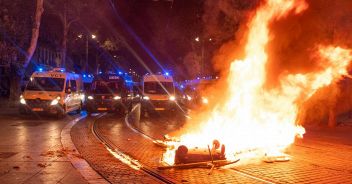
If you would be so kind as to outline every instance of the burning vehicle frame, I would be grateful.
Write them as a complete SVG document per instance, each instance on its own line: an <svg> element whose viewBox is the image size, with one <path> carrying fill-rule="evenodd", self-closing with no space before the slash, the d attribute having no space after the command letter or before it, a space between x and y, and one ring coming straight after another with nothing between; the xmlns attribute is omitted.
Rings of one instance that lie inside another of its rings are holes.
<svg viewBox="0 0 352 184"><path fill-rule="evenodd" d="M207 149L199 148L198 147L189 149L187 146L183 145L178 146L175 156L175 164L173 165L160 166L157 168L161 170L174 168L178 169L199 168L210 168L209 174L211 174L214 168L218 168L238 162L241 159L237 159L232 161L227 160L225 154L225 145L220 145L220 142L217 140L213 140L212 147L208 145ZM168 135L164 135L164 140L155 140L154 143L155 144L166 149L173 149L176 148L168 143L172 142L178 142L178 138L170 137Z"/></svg>
<svg viewBox="0 0 352 184"><path fill-rule="evenodd" d="M164 136L164 140L153 140L154 144L165 149L175 150L175 154L174 159L175 161L173 165L160 166L157 168L161 170L168 169L179 169L202 168L210 168L210 175L214 169L234 164L240 161L240 157L233 160L228 160L225 153L226 149L224 144L220 144L219 140L213 140L211 148L208 144L207 148L201 148L197 147L189 148L184 145L180 145L175 149L174 143L179 143L179 139L165 135ZM286 154L282 153L275 154L265 153L263 157L262 161L266 163L282 162L286 162L290 160L290 156ZM247 150L247 152L254 152L260 149L254 149L252 150ZM239 152L238 155L245 153L243 152Z"/></svg>

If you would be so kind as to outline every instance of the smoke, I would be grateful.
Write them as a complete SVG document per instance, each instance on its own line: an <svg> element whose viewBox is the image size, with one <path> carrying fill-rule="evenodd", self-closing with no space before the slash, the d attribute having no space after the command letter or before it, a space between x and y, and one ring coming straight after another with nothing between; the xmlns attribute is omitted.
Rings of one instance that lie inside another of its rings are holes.
<svg viewBox="0 0 352 184"><path fill-rule="evenodd" d="M267 66L268 71L267 81L270 86L274 85L278 83L282 74L291 73L303 73L320 70L319 60L312 56L318 45L336 45L347 48L352 48L352 35L350 34L352 31L352 1L348 0L337 0L333 1L315 0L311 0L306 2L309 4L309 8L300 15L291 15L284 19L272 23L270 27L272 39L267 48L269 55L269 62Z"/></svg>
<svg viewBox="0 0 352 184"><path fill-rule="evenodd" d="M255 8L258 7L261 1L257 0L249 0L245 1L241 0L220 0L216 1L212 0L206 0L204 4L204 13L202 19L204 23L204 28L203 33L205 37L209 37L213 38L214 44L219 48L214 55L213 61L214 65L214 69L217 71L226 72L229 67L230 62L242 55L241 49L243 45L245 36L243 34L247 31L246 23L250 15L253 14Z"/></svg>
<svg viewBox="0 0 352 184"><path fill-rule="evenodd" d="M321 69L319 66L319 60L316 60L312 55L319 45L337 45L347 48L352 48L352 1L348 0L337 0L333 1L317 0L307 1L309 8L299 15L291 14L285 18L275 21L270 24L271 36L271 40L267 48L269 55L269 61L267 67L268 71L267 81L269 86L275 86L280 80L281 74L296 73L304 73ZM205 22L204 34L209 35L217 36L217 40L221 42L221 46L217 51L213 58L214 68L226 74L230 63L235 59L241 59L243 55L243 46L246 40L247 22L255 12L254 10L264 1L253 0L251 1L229 0L218 0L220 1L207 0L204 4L204 9L203 22Z"/></svg>
<svg viewBox="0 0 352 184"><path fill-rule="evenodd" d="M288 74L315 72L323 69L321 65L322 60L315 56L317 48L321 45L333 45L348 48L352 47L352 11L352 1L346 0L327 1L319 0L308 0L309 7L306 11L299 15L291 15L279 21L274 22L270 25L271 35L271 40L267 48L269 55L267 70L267 87L275 87L279 83L281 78ZM352 108L351 101L351 95L347 94L351 85L351 81L349 80L342 83L334 83L324 88L319 90L301 107L299 119L301 123L310 124L321 124L330 121L335 121L335 116L344 113ZM348 86L348 90L341 90L347 88Z"/></svg>

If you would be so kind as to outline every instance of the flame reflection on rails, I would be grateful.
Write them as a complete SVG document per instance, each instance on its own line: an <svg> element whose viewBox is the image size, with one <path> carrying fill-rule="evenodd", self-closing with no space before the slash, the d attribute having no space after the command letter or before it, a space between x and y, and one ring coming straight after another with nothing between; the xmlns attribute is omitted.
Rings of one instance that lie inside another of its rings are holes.
<svg viewBox="0 0 352 184"><path fill-rule="evenodd" d="M102 135L97 127L97 122L100 118L104 117L107 113L103 113L97 117L91 126L91 129L93 134L101 143L105 145L106 149L116 158L123 163L127 165L133 169L138 171L139 170L144 172L164 183L166 183L171 184L176 183L171 180L159 174L155 171L153 169L149 168L141 163L137 160L132 158L128 155L119 150L117 146L113 144L110 140L106 138Z"/></svg>

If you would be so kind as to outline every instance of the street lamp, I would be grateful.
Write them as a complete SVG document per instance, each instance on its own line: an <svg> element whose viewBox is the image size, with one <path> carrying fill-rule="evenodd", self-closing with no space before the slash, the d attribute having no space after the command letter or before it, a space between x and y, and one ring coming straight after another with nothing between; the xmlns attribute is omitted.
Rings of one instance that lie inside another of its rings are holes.
<svg viewBox="0 0 352 184"><path fill-rule="evenodd" d="M198 36L194 39L196 42L200 42L201 46L201 69L200 74L203 75L204 75L204 70L205 60L204 62L205 56L205 45L206 39L202 39ZM212 38L209 38L208 41L211 42L212 40Z"/></svg>
<svg viewBox="0 0 352 184"><path fill-rule="evenodd" d="M89 57L89 38L87 35L86 38L86 61L84 65L84 71L87 72L88 63ZM90 35L91 39L96 39L97 36L93 34L91 36ZM82 37L81 35L80 39Z"/></svg>

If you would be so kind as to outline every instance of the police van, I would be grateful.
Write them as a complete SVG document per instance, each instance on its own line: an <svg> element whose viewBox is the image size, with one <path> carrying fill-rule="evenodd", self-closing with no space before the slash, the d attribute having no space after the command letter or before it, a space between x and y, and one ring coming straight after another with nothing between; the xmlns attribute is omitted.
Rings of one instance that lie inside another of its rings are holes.
<svg viewBox="0 0 352 184"><path fill-rule="evenodd" d="M131 109L132 103L132 98L133 91L128 86L124 78L118 75L112 74L101 74L95 76L91 86L87 93L87 101L86 106L88 112L93 112L104 111L125 113L126 111Z"/></svg>
<svg viewBox="0 0 352 184"><path fill-rule="evenodd" d="M175 110L177 107L175 91L175 84L172 76L159 74L148 74L143 76L142 85L143 96L141 106L142 104L142 113L148 112L149 113L165 111Z"/></svg>
<svg viewBox="0 0 352 184"><path fill-rule="evenodd" d="M56 68L50 71L40 71L34 72L31 76L29 81L25 88L23 93L20 97L20 113L26 114L31 112L36 113L47 113L54 114L58 117L63 117L66 113L74 111L81 111L84 100L83 86L82 77L78 74L67 72L62 68Z"/></svg>

